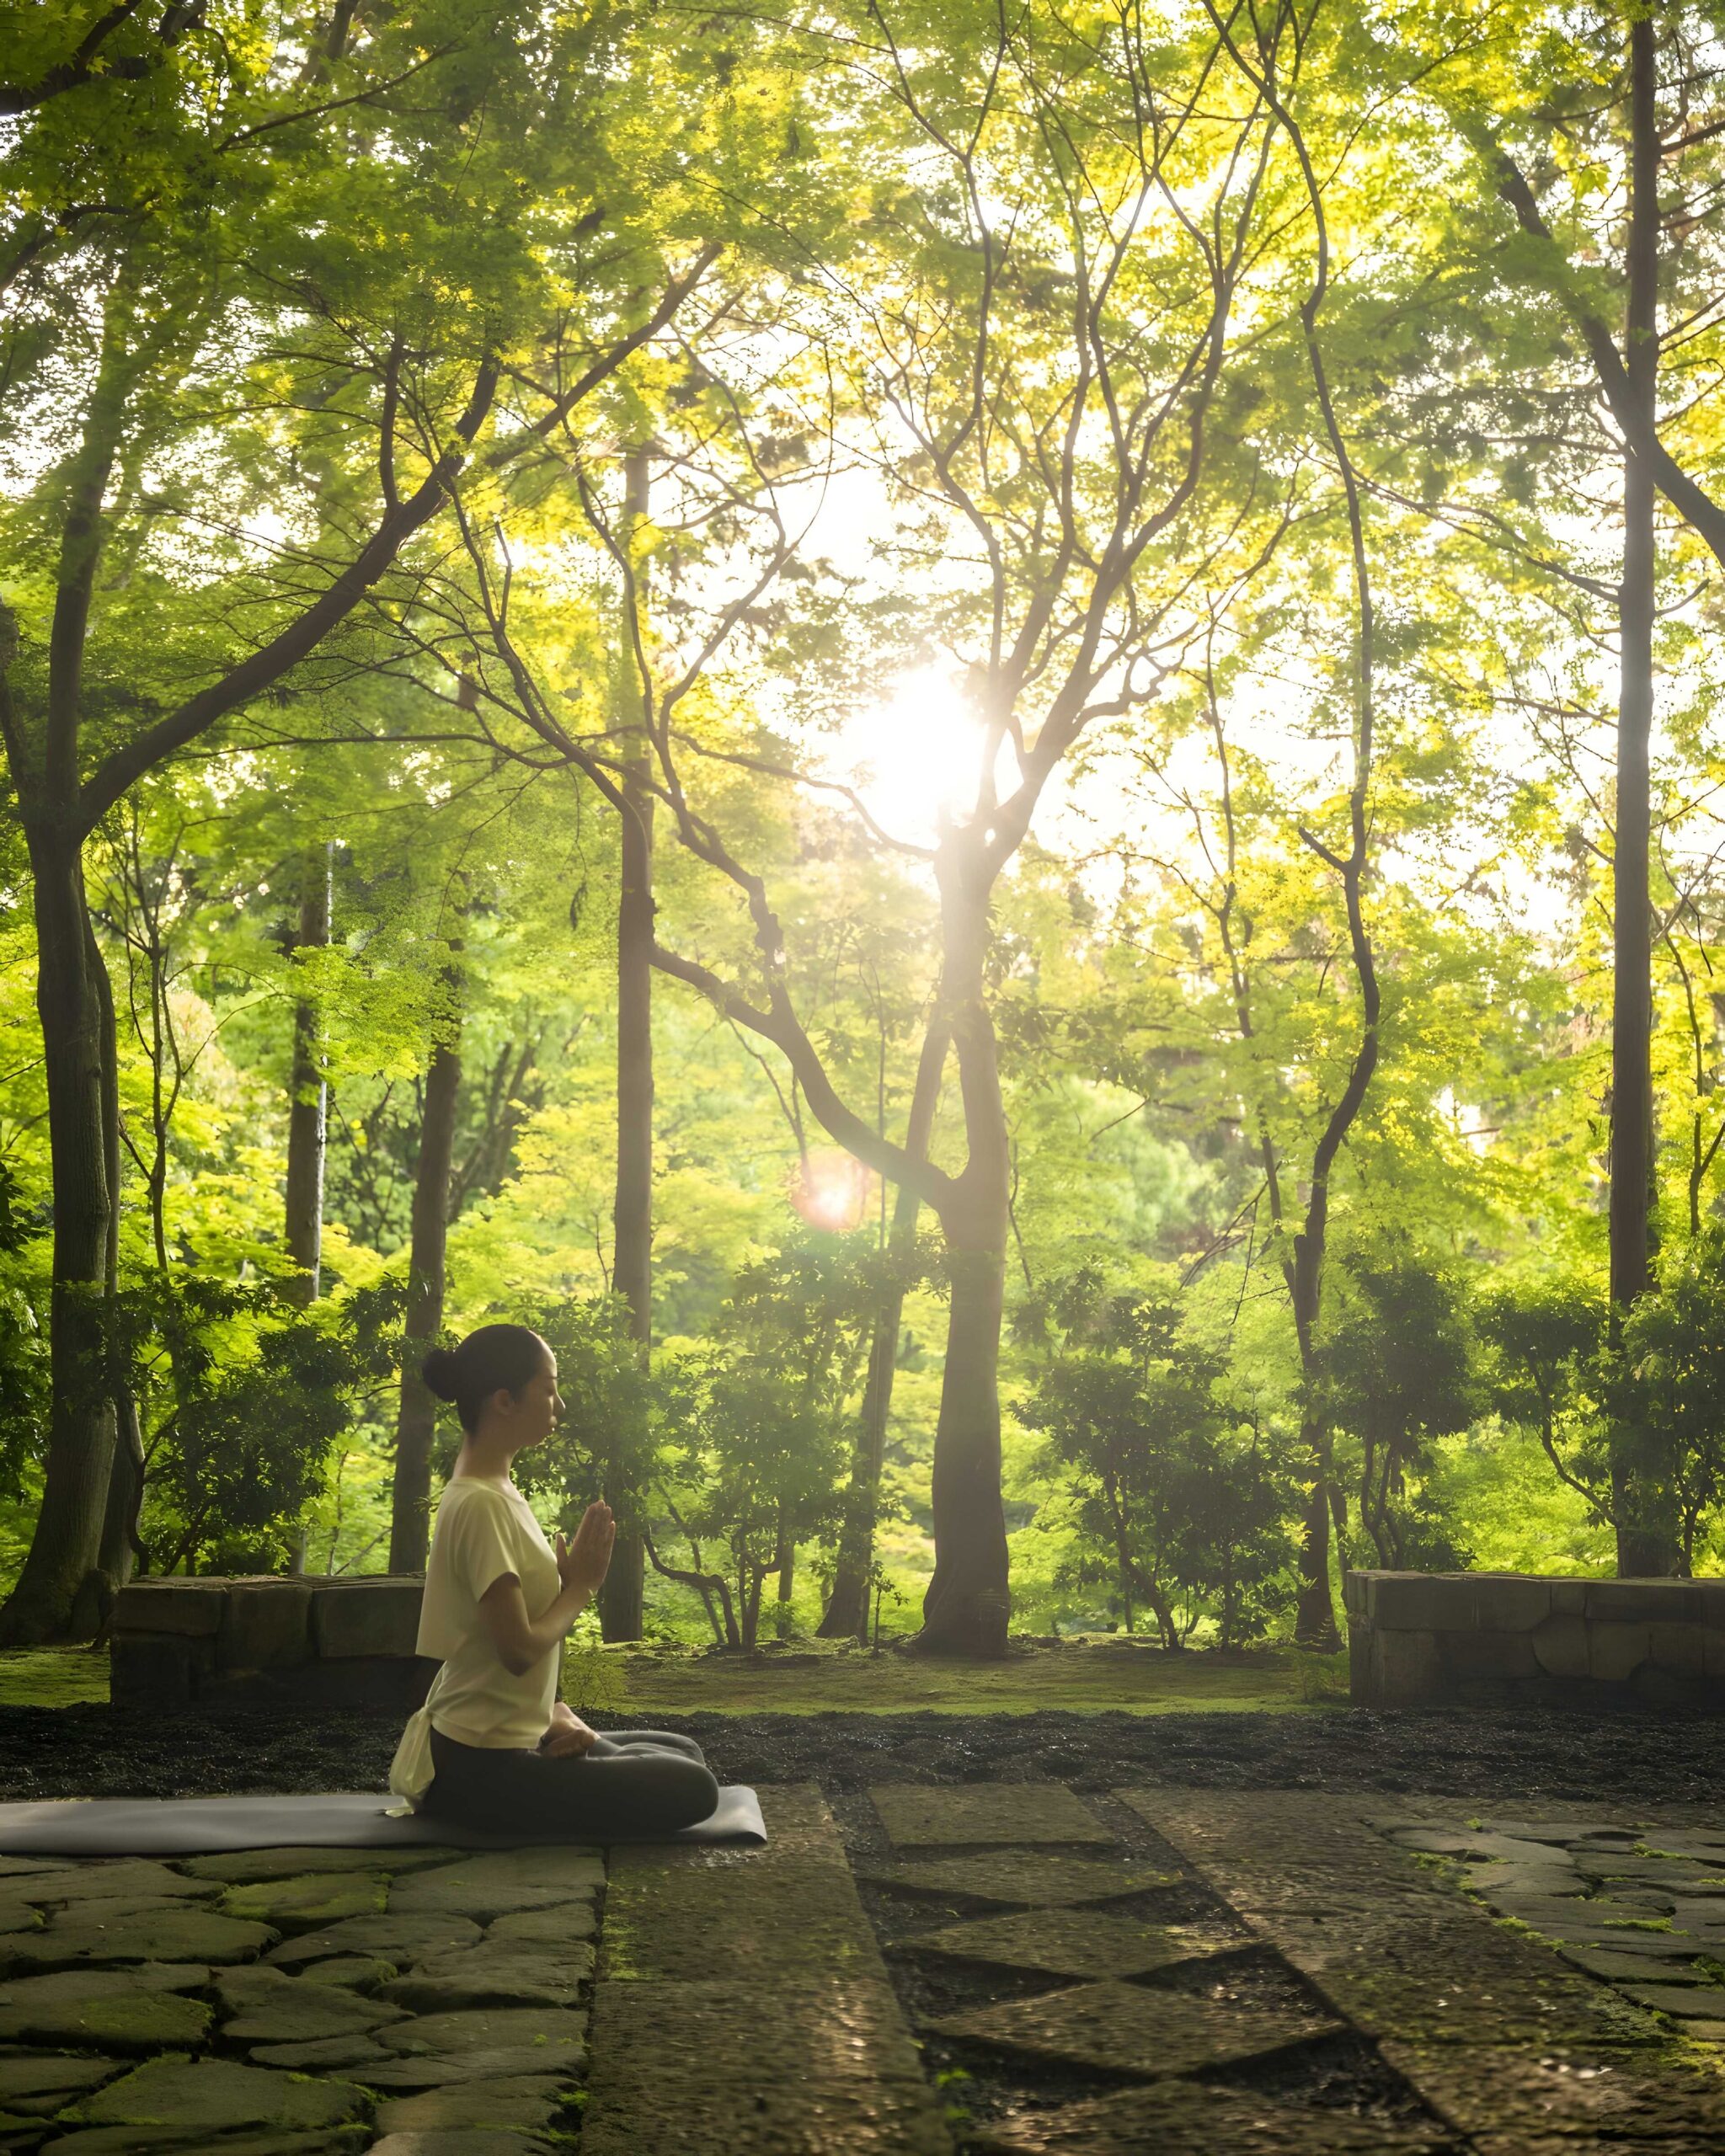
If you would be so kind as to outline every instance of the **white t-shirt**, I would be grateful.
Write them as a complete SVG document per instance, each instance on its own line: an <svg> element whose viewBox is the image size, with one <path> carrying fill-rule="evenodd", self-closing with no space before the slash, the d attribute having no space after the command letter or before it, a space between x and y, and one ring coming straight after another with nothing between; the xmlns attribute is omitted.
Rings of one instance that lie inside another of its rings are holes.
<svg viewBox="0 0 1725 2156"><path fill-rule="evenodd" d="M391 1767L390 1788L415 1804L433 1780L429 1737L432 1729L462 1744L487 1748L533 1749L547 1727L557 1692L560 1657L555 1646L524 1674L513 1675L499 1659L478 1604L496 1580L513 1572L520 1582L530 1620L542 1616L562 1590L555 1556L526 1500L515 1487L463 1478L450 1481L439 1504L428 1563L417 1641L418 1654L441 1662L423 1708L409 1721Z"/></svg>

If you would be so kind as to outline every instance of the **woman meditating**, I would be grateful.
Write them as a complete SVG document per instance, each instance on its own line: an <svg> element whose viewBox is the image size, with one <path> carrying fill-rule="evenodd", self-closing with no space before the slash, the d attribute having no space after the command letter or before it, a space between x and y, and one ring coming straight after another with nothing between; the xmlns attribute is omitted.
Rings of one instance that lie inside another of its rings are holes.
<svg viewBox="0 0 1725 2156"><path fill-rule="evenodd" d="M675 1734L645 1732L605 1737L587 1727L558 1696L561 1644L606 1577L616 1529L605 1504L590 1504L572 1540L551 1545L510 1475L515 1456L547 1438L561 1412L555 1358L544 1339L525 1326L496 1323L472 1332L455 1350L434 1350L421 1369L430 1390L457 1406L465 1438L438 1509L425 1580L416 1652L441 1662L424 1707L409 1721L391 1767L390 1789L420 1811L468 1827L548 1838L602 1840L620 1829L635 1837L675 1831L708 1817L717 1806L718 1785L696 1742Z"/></svg>

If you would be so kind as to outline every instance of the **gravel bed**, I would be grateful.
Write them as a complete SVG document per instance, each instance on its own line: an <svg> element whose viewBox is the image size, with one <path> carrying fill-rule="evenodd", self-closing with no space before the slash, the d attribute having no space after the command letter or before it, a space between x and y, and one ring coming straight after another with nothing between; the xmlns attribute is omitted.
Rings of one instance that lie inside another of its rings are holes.
<svg viewBox="0 0 1725 2156"><path fill-rule="evenodd" d="M749 1782L812 1781L840 1796L880 1781L1057 1780L1086 1792L1136 1783L1223 1788L1371 1790L1563 1801L1716 1802L1725 1786L1725 1717L1525 1710L1464 1712L1135 1715L1046 1711L1030 1716L863 1715L591 1717L600 1727L649 1719L695 1735L723 1780ZM189 1710L174 1719L91 1705L52 1709L0 1706L0 1799L212 1794L382 1786L400 1726L397 1717L357 1712Z"/></svg>

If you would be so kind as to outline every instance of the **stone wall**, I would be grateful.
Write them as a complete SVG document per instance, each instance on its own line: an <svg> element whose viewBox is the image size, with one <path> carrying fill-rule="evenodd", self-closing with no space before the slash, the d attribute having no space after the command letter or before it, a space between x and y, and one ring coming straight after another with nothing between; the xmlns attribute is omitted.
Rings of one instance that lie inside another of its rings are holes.
<svg viewBox="0 0 1725 2156"><path fill-rule="evenodd" d="M1501 1573L1429 1574L1360 1571L1346 1577L1352 1700L1360 1706L1398 1707L1470 1700L1527 1699L1600 1704L1611 1700L1725 1708L1725 1580L1624 1579L1589 1580Z"/></svg>
<svg viewBox="0 0 1725 2156"><path fill-rule="evenodd" d="M360 1577L152 1578L127 1585L117 1599L112 1630L111 1697L121 1707L178 1705L196 1700L298 1700L334 1706L415 1707L422 1700L435 1664L420 1661L414 1652L423 1582L418 1576Z"/></svg>

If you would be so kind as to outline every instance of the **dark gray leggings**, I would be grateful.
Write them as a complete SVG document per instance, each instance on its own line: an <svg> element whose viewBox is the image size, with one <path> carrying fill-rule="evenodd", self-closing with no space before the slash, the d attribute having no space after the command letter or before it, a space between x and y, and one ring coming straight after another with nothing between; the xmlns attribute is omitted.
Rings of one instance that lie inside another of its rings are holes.
<svg viewBox="0 0 1725 2156"><path fill-rule="evenodd" d="M423 1801L424 1812L467 1827L565 1839L602 1841L619 1831L635 1838L675 1831L710 1817L718 1803L718 1785L695 1741L673 1733L647 1731L601 1735L585 1755L553 1758L537 1750L477 1748L460 1743L433 1729L430 1740L435 1779Z"/></svg>

